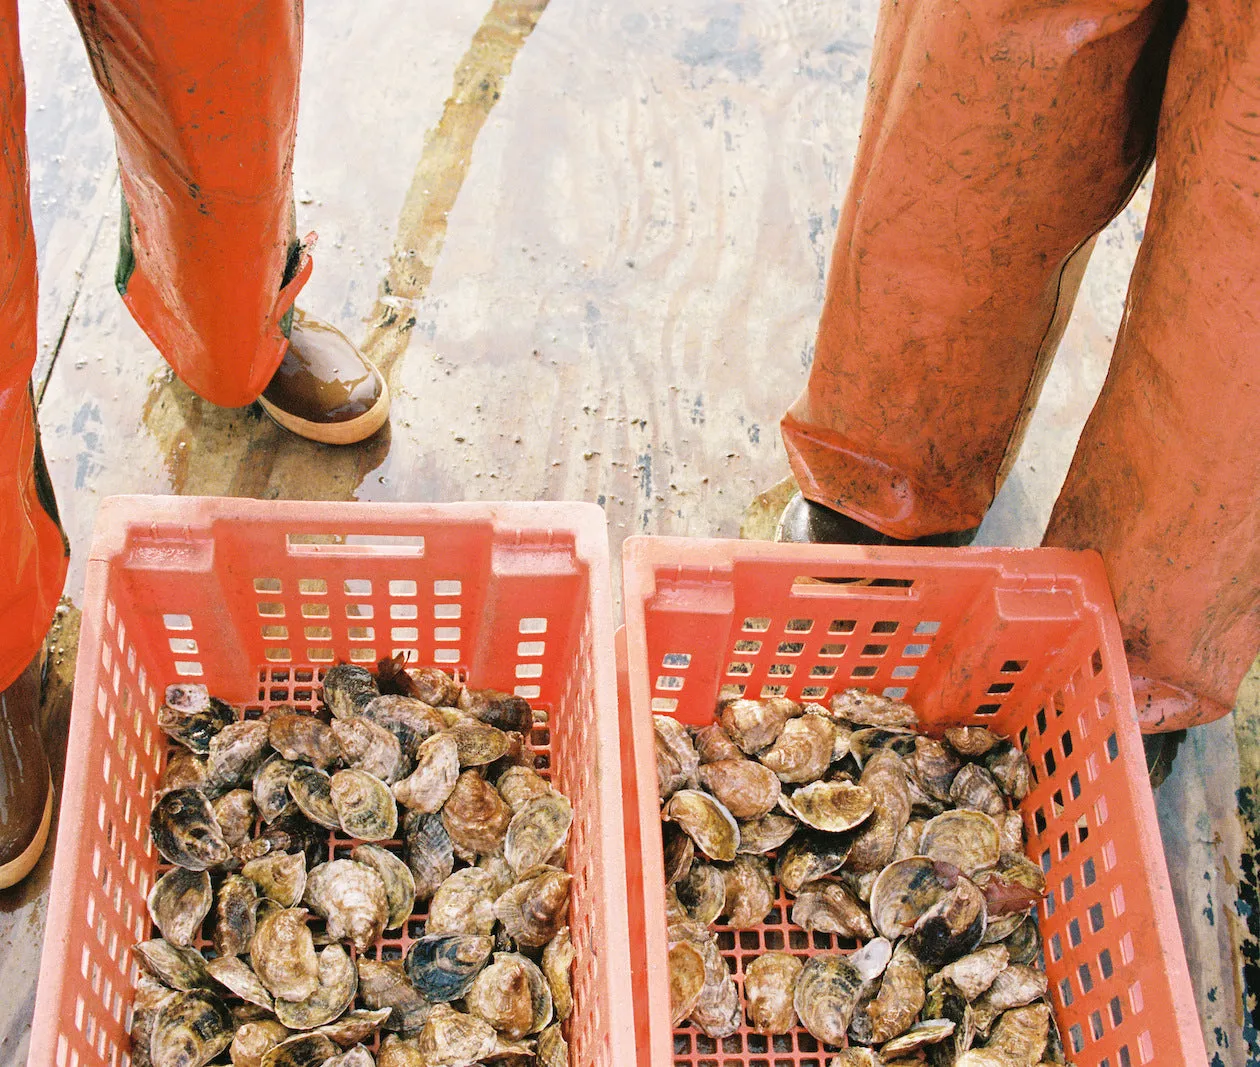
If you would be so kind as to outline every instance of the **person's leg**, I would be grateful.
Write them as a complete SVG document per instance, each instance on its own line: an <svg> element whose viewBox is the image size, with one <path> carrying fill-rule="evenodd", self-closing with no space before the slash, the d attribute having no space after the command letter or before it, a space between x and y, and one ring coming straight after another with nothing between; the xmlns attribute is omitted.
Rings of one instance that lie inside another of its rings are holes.
<svg viewBox="0 0 1260 1067"><path fill-rule="evenodd" d="M908 539L974 529L985 514L1021 437L1069 313L1094 234L1122 208L1149 162L1169 42L1179 13L1163 0L1095 0L1063 6L1028 0L992 0L964 5L945 0L884 1L877 35L861 139L835 243L808 387L786 413L781 426L792 469L805 497L892 538Z"/></svg>
<svg viewBox="0 0 1260 1067"><path fill-rule="evenodd" d="M53 799L48 767L38 727L38 655L63 587L68 556L39 447L31 381L36 355L36 252L29 205L24 78L19 48L16 0L0 2L0 213L0 889L24 877L44 850Z"/></svg>
<svg viewBox="0 0 1260 1067"><path fill-rule="evenodd" d="M389 398L379 375L342 335L312 330L309 323L292 324L293 302L311 270L309 250L296 240L292 194L292 166L302 41L302 0L224 0L215 4L155 3L150 0L69 0L115 131L123 195L122 245L115 282L131 313L184 382L210 402L224 406L248 405L267 390L264 407L290 429L335 444L361 439L385 422Z"/></svg>
<svg viewBox="0 0 1260 1067"><path fill-rule="evenodd" d="M1159 131L1157 168L1152 203L1108 377L1085 429L1045 537L1046 544L1101 551L1119 612L1144 730L1172 730L1217 718L1231 709L1240 682L1260 649L1260 35L1260 8L1246 0L1215 0L1191 5L1172 54Z"/></svg>

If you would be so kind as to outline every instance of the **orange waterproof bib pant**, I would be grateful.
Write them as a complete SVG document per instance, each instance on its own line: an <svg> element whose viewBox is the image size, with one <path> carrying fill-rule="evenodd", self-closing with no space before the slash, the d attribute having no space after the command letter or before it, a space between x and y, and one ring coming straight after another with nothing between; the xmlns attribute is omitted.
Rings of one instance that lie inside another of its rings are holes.
<svg viewBox="0 0 1260 1067"><path fill-rule="evenodd" d="M1159 146L1154 195L1110 369L1052 515L1044 543L1102 552L1115 596L1144 730L1161 732L1225 715L1260 645L1257 551L1260 329L1260 6L1248 0L1192 0L1188 3L1087 0L1066 5L1027 0L885 0L880 16L860 145L838 230L810 379L781 424L790 462L805 495L899 539L976 527L1010 466L1069 314L1095 234L1122 209Z"/></svg>
<svg viewBox="0 0 1260 1067"><path fill-rule="evenodd" d="M124 204L117 286L133 316L184 382L212 403L236 407L253 401L272 377L285 352L289 312L310 271L310 257L294 240L291 176L302 40L302 0L220 0L212 4L162 0L69 0L115 131ZM4 166L0 174L0 590L0 690L10 685L36 653L51 619L65 578L66 552L39 452L30 381L36 355L36 252L31 223L25 129L25 89L18 39L17 0L0 0L0 137Z"/></svg>

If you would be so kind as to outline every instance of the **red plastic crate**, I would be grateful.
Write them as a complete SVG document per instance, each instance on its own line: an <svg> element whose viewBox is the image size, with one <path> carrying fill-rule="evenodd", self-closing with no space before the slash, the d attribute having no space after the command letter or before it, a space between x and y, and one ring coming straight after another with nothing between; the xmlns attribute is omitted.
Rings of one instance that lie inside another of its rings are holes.
<svg viewBox="0 0 1260 1067"><path fill-rule="evenodd" d="M1022 806L1030 856L1045 868L1050 893L1038 912L1052 999L1068 1058L1081 1067L1207 1064L1180 937L1112 598L1098 555L1047 549L877 549L643 537L627 539L624 546L625 640L623 731L634 743L623 758L628 838L631 899L642 905L644 934L632 943L641 1010L635 1020L641 1066L824 1067L828 1056L803 1028L773 1040L744 1029L724 1040L709 1039L691 1024L671 1030L667 980L663 872L651 714L664 712L694 725L712 722L719 695L772 696L824 701L839 690L858 686L910 701L930 732L952 725L982 724L1019 740L1034 767L1036 783ZM722 948L741 987L744 961L777 947L805 956L853 945L789 926L783 898L764 926L752 932L716 927ZM817 579L859 579L841 584Z"/></svg>
<svg viewBox="0 0 1260 1067"><path fill-rule="evenodd" d="M568 1034L574 1065L627 1063L632 1046L623 830L606 525L600 508L583 504L354 504L121 496L102 503L88 567L65 781L29 1063L38 1067L118 1067L129 1063L127 1030L136 971L129 946L151 935L145 898L161 861L147 832L153 794L169 747L155 722L165 685L180 679L205 682L211 691L255 714L274 702L317 703L320 672L341 659L368 664L400 651L469 678L475 685L514 691L547 713L531 741L575 809L569 852L575 1007ZM415 925L385 941L404 952Z"/></svg>

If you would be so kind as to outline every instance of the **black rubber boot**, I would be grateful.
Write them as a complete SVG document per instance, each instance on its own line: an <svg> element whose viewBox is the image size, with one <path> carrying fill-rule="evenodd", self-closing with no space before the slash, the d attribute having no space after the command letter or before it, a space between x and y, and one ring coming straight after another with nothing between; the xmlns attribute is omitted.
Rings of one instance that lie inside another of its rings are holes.
<svg viewBox="0 0 1260 1067"><path fill-rule="evenodd" d="M848 516L807 499L799 491L789 502L780 518L775 535L775 541L796 543L869 545L900 545L938 547L955 547L969 545L975 538L978 528L927 536L908 540L901 540L879 532Z"/></svg>

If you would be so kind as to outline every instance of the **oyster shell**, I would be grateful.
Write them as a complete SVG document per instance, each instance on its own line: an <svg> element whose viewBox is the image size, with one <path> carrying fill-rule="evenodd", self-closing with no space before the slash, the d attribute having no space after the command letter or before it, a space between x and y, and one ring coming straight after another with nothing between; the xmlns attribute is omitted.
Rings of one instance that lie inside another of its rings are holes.
<svg viewBox="0 0 1260 1067"><path fill-rule="evenodd" d="M315 767L300 765L292 772L287 785L289 794L302 814L315 823L328 829L341 830L340 820L331 798L331 777L325 772Z"/></svg>
<svg viewBox="0 0 1260 1067"><path fill-rule="evenodd" d="M239 874L230 874L223 881L219 889L215 907L216 919L213 941L216 953L220 956L238 956L248 951L256 930L256 914L258 906L258 891L254 882Z"/></svg>
<svg viewBox="0 0 1260 1067"><path fill-rule="evenodd" d="M891 863L878 874L871 889L870 912L873 925L882 936L895 940L909 935L920 918L942 898L948 890L948 877L939 872L936 863L925 857L912 857Z"/></svg>
<svg viewBox="0 0 1260 1067"><path fill-rule="evenodd" d="M656 772L660 799L666 800L675 792L687 786L687 778L676 755L662 736L658 732L654 738Z"/></svg>
<svg viewBox="0 0 1260 1067"><path fill-rule="evenodd" d="M416 766L409 776L393 784L394 797L407 808L426 813L438 812L453 790L459 775L458 745L451 733L439 733L424 739L416 751Z"/></svg>
<svg viewBox="0 0 1260 1067"><path fill-rule="evenodd" d="M456 703L459 709L472 715L482 722L504 731L515 731L527 735L533 726L533 710L525 699L493 689L465 689L458 696Z"/></svg>
<svg viewBox="0 0 1260 1067"><path fill-rule="evenodd" d="M157 800L151 816L150 831L153 842L162 856L170 863L190 870L201 871L227 862L231 856L231 851L220 830L209 802L199 790L190 787L168 791Z"/></svg>
<svg viewBox="0 0 1260 1067"><path fill-rule="evenodd" d="M428 1061L419 1051L418 1038L406 1039L391 1034L386 1036L379 1049L377 1067L428 1067Z"/></svg>
<svg viewBox="0 0 1260 1067"><path fill-rule="evenodd" d="M429 1067L469 1067L492 1053L498 1043L494 1028L480 1018L454 1010L446 1004L436 1004L425 1023L418 1040L419 1049Z"/></svg>
<svg viewBox="0 0 1260 1067"><path fill-rule="evenodd" d="M384 1008L379 1010L353 1009L346 1012L332 1022L318 1027L314 1032L328 1037L337 1045L344 1048L369 1039L378 1031L391 1014L391 1009Z"/></svg>
<svg viewBox="0 0 1260 1067"><path fill-rule="evenodd" d="M330 727L342 751L344 760L350 768L365 772L388 784L396 782L409 772L409 763L395 734L384 726L364 716L333 720Z"/></svg>
<svg viewBox="0 0 1260 1067"><path fill-rule="evenodd" d="M695 732L694 743L701 765L727 759L736 759L743 758L743 753L720 724L713 723Z"/></svg>
<svg viewBox="0 0 1260 1067"><path fill-rule="evenodd" d="M976 764L968 763L961 768L954 779L950 789L951 798L959 807L980 811L994 817L1002 816L1007 810L1007 803L1000 787L991 773Z"/></svg>
<svg viewBox="0 0 1260 1067"><path fill-rule="evenodd" d="M866 1008L870 1023L871 1043L883 1044L908 1030L914 1023L926 1001L925 968L903 940L896 948L883 974L878 993Z"/></svg>
<svg viewBox="0 0 1260 1067"><path fill-rule="evenodd" d="M720 870L725 882L724 903L723 911L726 916L726 924L733 929L749 929L759 926L774 907L777 891L768 862L760 857L750 856L737 856L731 865Z"/></svg>
<svg viewBox="0 0 1260 1067"><path fill-rule="evenodd" d="M341 829L350 837L366 841L379 841L393 838L397 830L397 805L393 794L385 782L364 771L350 769L337 771L330 780L330 798L339 819Z"/></svg>
<svg viewBox="0 0 1260 1067"><path fill-rule="evenodd" d="M850 736L849 741L850 754L861 764L863 764L876 752L886 748L901 757L911 756L914 750L916 735L909 729L885 727L866 727L855 730Z"/></svg>
<svg viewBox="0 0 1260 1067"><path fill-rule="evenodd" d="M362 708L359 714L385 727L394 733L405 753L415 752L419 744L429 737L446 729L446 721L441 712L423 701L408 696L396 695L381 695Z"/></svg>
<svg viewBox="0 0 1260 1067"><path fill-rule="evenodd" d="M805 930L835 934L844 938L865 940L874 937L875 931L860 901L841 882L827 881L812 881L801 886L791 909L791 922Z"/></svg>
<svg viewBox="0 0 1260 1067"><path fill-rule="evenodd" d="M537 1061L538 1067L569 1067L569 1052L567 1043L559 1024L554 1024L544 1029L539 1035L537 1042Z"/></svg>
<svg viewBox="0 0 1260 1067"><path fill-rule="evenodd" d="M406 693L433 706L451 706L457 703L464 687L443 670L433 666L406 669ZM381 677L377 680L384 685L386 674L386 661L382 661L380 665Z"/></svg>
<svg viewBox="0 0 1260 1067"><path fill-rule="evenodd" d="M234 789L214 799L211 803L211 808L223 837L229 848L234 849L249 841L257 814L251 792L246 789Z"/></svg>
<svg viewBox="0 0 1260 1067"><path fill-rule="evenodd" d="M680 941L670 945L668 952L668 967L672 1025L676 1028L692 1013L702 992L705 981L705 961L701 950L689 941Z"/></svg>
<svg viewBox="0 0 1260 1067"><path fill-rule="evenodd" d="M805 714L800 717L788 720L772 745L758 756L761 763L775 773L782 783L805 784L819 780L831 765L835 742L835 727L830 721L816 714Z"/></svg>
<svg viewBox="0 0 1260 1067"><path fill-rule="evenodd" d="M959 809L944 812L930 820L924 827L919 843L919 853L931 859L944 861L958 868L970 878L995 866L1000 856L1000 837L998 825L991 817L975 810Z"/></svg>
<svg viewBox="0 0 1260 1067"><path fill-rule="evenodd" d="M517 953L495 953L492 962L476 975L465 997L466 1009L491 1024L507 1040L516 1040L540 1031L552 1020L553 1005L550 987L543 973L531 960Z"/></svg>
<svg viewBox="0 0 1260 1067"><path fill-rule="evenodd" d="M266 761L254 777L252 785L253 800L256 808L263 821L268 823L272 822L291 809L292 801L287 788L289 778L298 765L286 759L278 753L274 753Z"/></svg>
<svg viewBox="0 0 1260 1067"><path fill-rule="evenodd" d="M441 885L432 897L425 928L427 934L469 934L488 935L492 933L496 919L495 902L501 894L494 873L479 867L467 867L454 872Z"/></svg>
<svg viewBox="0 0 1260 1067"><path fill-rule="evenodd" d="M272 996L293 1000L304 1000L315 992L319 983L319 966L311 932L306 923L307 910L303 909L286 909L273 913L260 920L250 947L250 960L255 972Z"/></svg>
<svg viewBox="0 0 1260 1067"><path fill-rule="evenodd" d="M678 899L692 919L706 926L714 923L726 908L726 880L722 869L711 863L698 859L691 866L687 875L675 885Z"/></svg>
<svg viewBox="0 0 1260 1067"><path fill-rule="evenodd" d="M832 716L854 724L868 726L914 728L918 725L917 714L909 704L860 689L849 689L834 695L829 708Z"/></svg>
<svg viewBox="0 0 1260 1067"><path fill-rule="evenodd" d="M662 818L677 823L692 839L697 848L706 856L713 860L730 861L735 857L739 841L738 827L733 816L718 800L706 793L695 790L684 789L677 792L669 799L662 811Z"/></svg>
<svg viewBox="0 0 1260 1067"><path fill-rule="evenodd" d="M316 867L308 873L305 900L313 910L327 919L327 935L334 940L350 939L359 951L364 951L381 936L390 912L382 878L373 868L352 860L334 860ZM307 997L290 997L285 999L303 1000Z"/></svg>
<svg viewBox="0 0 1260 1067"><path fill-rule="evenodd" d="M511 810L515 814L530 801L553 792L548 782L533 769L529 767L514 765L504 770L495 783L497 789Z"/></svg>
<svg viewBox="0 0 1260 1067"><path fill-rule="evenodd" d="M762 700L738 699L724 703L719 710L719 721L733 742L746 754L753 755L772 745L788 720L802 714L801 706L794 701L783 698L770 698Z"/></svg>
<svg viewBox="0 0 1260 1067"><path fill-rule="evenodd" d="M355 965L341 946L333 944L326 947L318 954L318 986L313 994L299 1001L276 998L274 1010L279 1021L291 1030L304 1031L325 1025L339 1018L351 1007L357 991L358 977Z"/></svg>
<svg viewBox="0 0 1260 1067"><path fill-rule="evenodd" d="M405 1035L418 1034L432 1007L431 1003L423 998L406 975L401 962L384 962L360 957L357 961L359 981L359 997L368 1009L390 1012L381 1025L382 1029L401 1032Z"/></svg>
<svg viewBox="0 0 1260 1067"><path fill-rule="evenodd" d="M996 1019L1008 1010L1025 1006L1044 996L1048 987L1048 977L1039 970L1028 965L1012 964L998 973L988 988L972 1003L974 1021L977 1029L981 1034L988 1035Z"/></svg>
<svg viewBox="0 0 1260 1067"><path fill-rule="evenodd" d="M695 857L694 843L675 823L662 824L662 843L667 887L673 885L688 874Z"/></svg>
<svg viewBox="0 0 1260 1067"><path fill-rule="evenodd" d="M522 873L519 881L499 897L495 904L495 914L510 935L521 945L528 947L541 947L554 937L566 923L569 909L569 886L573 876L554 867L539 865Z"/></svg>
<svg viewBox="0 0 1260 1067"><path fill-rule="evenodd" d="M945 740L961 755L965 757L983 756L1002 738L986 728L974 727L953 727L945 730Z"/></svg>
<svg viewBox="0 0 1260 1067"><path fill-rule="evenodd" d="M817 781L800 788L790 795L785 794L779 798L779 805L787 813L806 825L818 830L834 833L847 831L867 821L876 808L875 799L871 792L861 786L845 781Z"/></svg>
<svg viewBox="0 0 1260 1067"><path fill-rule="evenodd" d="M1050 1007L1044 1003L1034 1003L1007 1011L998 1020L985 1047L986 1051L1007 1056L1011 1062L1036 1064L1040 1060L1048 1041L1051 1018Z"/></svg>
<svg viewBox="0 0 1260 1067"><path fill-rule="evenodd" d="M769 952L752 960L745 972L744 991L748 1021L753 1030L766 1035L785 1034L795 1026L796 1016L793 1000L796 984L803 968L802 961L786 952Z"/></svg>
<svg viewBox="0 0 1260 1067"><path fill-rule="evenodd" d="M1002 947L1006 948L1010 956L1010 962L1029 964L1038 962L1042 951L1042 941L1035 914L1028 914L1020 923L1001 943Z"/></svg>
<svg viewBox="0 0 1260 1067"><path fill-rule="evenodd" d="M307 873L304 853L277 852L246 862L242 868L242 875L254 882L264 896L286 908L295 907L301 900L305 890Z"/></svg>
<svg viewBox="0 0 1260 1067"><path fill-rule="evenodd" d="M890 859L898 837L909 821L910 813L910 800L906 784L905 764L897 755L885 749L872 754L865 764L859 784L874 800L875 808L873 817L862 826L845 863L845 868L859 874L880 869Z"/></svg>
<svg viewBox="0 0 1260 1067"><path fill-rule="evenodd" d="M1022 817L1017 809L1007 812L996 819L999 829L999 839L1002 852L1021 854L1024 848L1024 830Z"/></svg>
<svg viewBox="0 0 1260 1067"><path fill-rule="evenodd" d="M380 693L373 673L362 666L350 664L339 664L327 670L323 679L323 700L335 718L352 718L358 713Z"/></svg>
<svg viewBox="0 0 1260 1067"><path fill-rule="evenodd" d="M842 1045L865 981L861 973L848 957L827 955L813 957L806 961L797 979L793 997L793 1005L802 1025L820 1042L835 1046Z"/></svg>
<svg viewBox="0 0 1260 1067"><path fill-rule="evenodd" d="M1000 854L992 869L979 877L986 900L987 910L995 920L994 939L999 940L1008 936L1019 924L1022 916L1031 910L1042 898L1046 891L1045 877L1040 867L1021 854L1004 852ZM998 919L1004 920L999 927Z"/></svg>
<svg viewBox="0 0 1260 1067"><path fill-rule="evenodd" d="M738 854L763 854L776 850L786 843L799 826L797 820L787 815L771 812L757 819L738 822L739 837Z"/></svg>
<svg viewBox="0 0 1260 1067"><path fill-rule="evenodd" d="M192 871L176 866L162 876L149 892L147 902L149 913L165 940L172 945L188 947L209 911L213 900L210 876L204 871Z"/></svg>
<svg viewBox="0 0 1260 1067"><path fill-rule="evenodd" d="M571 979L571 970L575 955L571 940L568 926L564 926L546 945L542 955L541 966L550 988L557 1021L564 1021L571 1013L573 1006Z"/></svg>
<svg viewBox="0 0 1260 1067"><path fill-rule="evenodd" d="M341 749L330 727L315 716L293 713L273 716L269 722L269 743L283 758L296 763L309 764L321 769L327 769L341 757Z"/></svg>
<svg viewBox="0 0 1260 1067"><path fill-rule="evenodd" d="M180 992L167 999L158 1010L153 1021L150 1042L150 1053L154 1067L203 1067L230 1045L233 1033L231 1017L225 1006L216 998L203 992Z"/></svg>
<svg viewBox="0 0 1260 1067"><path fill-rule="evenodd" d="M209 751L209 742L214 735L238 718L236 710L226 703L210 695L206 686L201 684L175 684L167 687L163 706L158 713L158 726L167 735L198 756L206 756Z"/></svg>
<svg viewBox="0 0 1260 1067"><path fill-rule="evenodd" d="M159 792L186 787L200 788L206 780L207 770L206 760L196 755L188 749L181 747L170 753L159 781Z"/></svg>
<svg viewBox="0 0 1260 1067"><path fill-rule="evenodd" d="M870 1049L857 1046L850 1046L828 1061L828 1067L882 1067L885 1061Z"/></svg>
<svg viewBox="0 0 1260 1067"><path fill-rule="evenodd" d="M805 832L792 839L780 854L776 866L776 875L780 883L787 892L797 894L805 883L812 882L836 871L845 863L852 846L853 835L837 835L814 832Z"/></svg>
<svg viewBox="0 0 1260 1067"><path fill-rule="evenodd" d="M326 1036L312 1033L292 1036L266 1052L261 1060L260 1067L322 1067L328 1058L338 1053L338 1047Z"/></svg>
<svg viewBox="0 0 1260 1067"><path fill-rule="evenodd" d="M480 721L473 720L455 724L449 731L456 742L460 766L461 770L473 767L482 767L499 759L508 753L510 745L508 736L504 731Z"/></svg>
<svg viewBox="0 0 1260 1067"><path fill-rule="evenodd" d="M377 1063L370 1052L365 1046L358 1044L324 1061L323 1067L377 1067Z"/></svg>
<svg viewBox="0 0 1260 1067"><path fill-rule="evenodd" d="M254 774L263 765L269 750L269 728L267 723L260 720L244 720L231 722L213 736L208 744L206 790L217 793L250 785Z"/></svg>
<svg viewBox="0 0 1260 1067"><path fill-rule="evenodd" d="M497 852L501 847L512 817L511 810L496 790L475 770L467 770L460 774L452 791L441 811L441 820L454 847L470 855Z"/></svg>
<svg viewBox="0 0 1260 1067"><path fill-rule="evenodd" d="M942 1042L955 1032L955 1022L941 1019L928 1019L914 1024L897 1037L887 1042L880 1050L880 1056L886 1062L891 1062L890 1057L898 1057L912 1053L927 1046Z"/></svg>
<svg viewBox="0 0 1260 1067"><path fill-rule="evenodd" d="M231 1061L234 1067L259 1067L265 1054L290 1036L289 1031L275 1020L260 1020L245 1023L238 1027L229 1048Z"/></svg>
<svg viewBox="0 0 1260 1067"><path fill-rule="evenodd" d="M380 875L385 891L388 913L385 930L400 929L409 918L415 905L415 879L409 867L390 851L374 844L361 844L351 851L351 859L372 868Z"/></svg>
<svg viewBox="0 0 1260 1067"><path fill-rule="evenodd" d="M705 963L705 978L699 997L689 1017L709 1038L727 1037L738 1029L743 1019L738 989L730 972L727 962L720 952L716 939L701 928L698 938L690 938L692 944L700 950Z"/></svg>
<svg viewBox="0 0 1260 1067"><path fill-rule="evenodd" d="M141 968L168 987L183 992L214 989L202 957L195 949L176 946L160 938L138 943L132 947Z"/></svg>
<svg viewBox="0 0 1260 1067"><path fill-rule="evenodd" d="M971 952L981 944L987 925L987 915L984 896L976 884L959 874L940 899L917 920L906 945L928 966L938 967Z"/></svg>
<svg viewBox="0 0 1260 1067"><path fill-rule="evenodd" d="M1027 756L1009 741L1003 740L998 743L985 755L984 764L997 782L1002 790L1017 805L1027 796L1032 784L1032 772Z"/></svg>
<svg viewBox="0 0 1260 1067"><path fill-rule="evenodd" d="M914 743L914 750L908 759L911 770L919 785L927 795L942 803L950 801L949 788L961 765L955 753L941 741L927 736L917 736Z"/></svg>
<svg viewBox="0 0 1260 1067"><path fill-rule="evenodd" d="M205 962L206 970L219 984L248 1003L256 1005L269 1011L273 1010L273 999L255 973L252 968L236 956L221 956Z"/></svg>
<svg viewBox="0 0 1260 1067"><path fill-rule="evenodd" d="M569 799L554 791L529 801L513 815L507 829L503 846L505 860L515 874L544 862L565 849L573 819L573 812Z"/></svg>
<svg viewBox="0 0 1260 1067"><path fill-rule="evenodd" d="M1009 963L1008 949L1000 945L991 945L979 949L948 964L929 979L929 988L935 988L946 982L951 983L967 1001L973 1001L988 988Z"/></svg>
<svg viewBox="0 0 1260 1067"><path fill-rule="evenodd" d="M403 856L415 879L417 903L428 901L453 870L454 856L452 843L440 815L409 811L404 817L402 826Z"/></svg>
<svg viewBox="0 0 1260 1067"><path fill-rule="evenodd" d="M737 819L753 819L762 817L771 811L780 798L782 784L770 768L742 756L738 759L718 761L701 765L698 770L699 782Z"/></svg>
<svg viewBox="0 0 1260 1067"><path fill-rule="evenodd" d="M653 715L654 732L658 742L657 749L659 754L662 743L675 758L683 781L679 787L684 788L695 788L697 783L697 773L700 761L699 756L691 737L682 723L670 716L664 715Z"/></svg>

